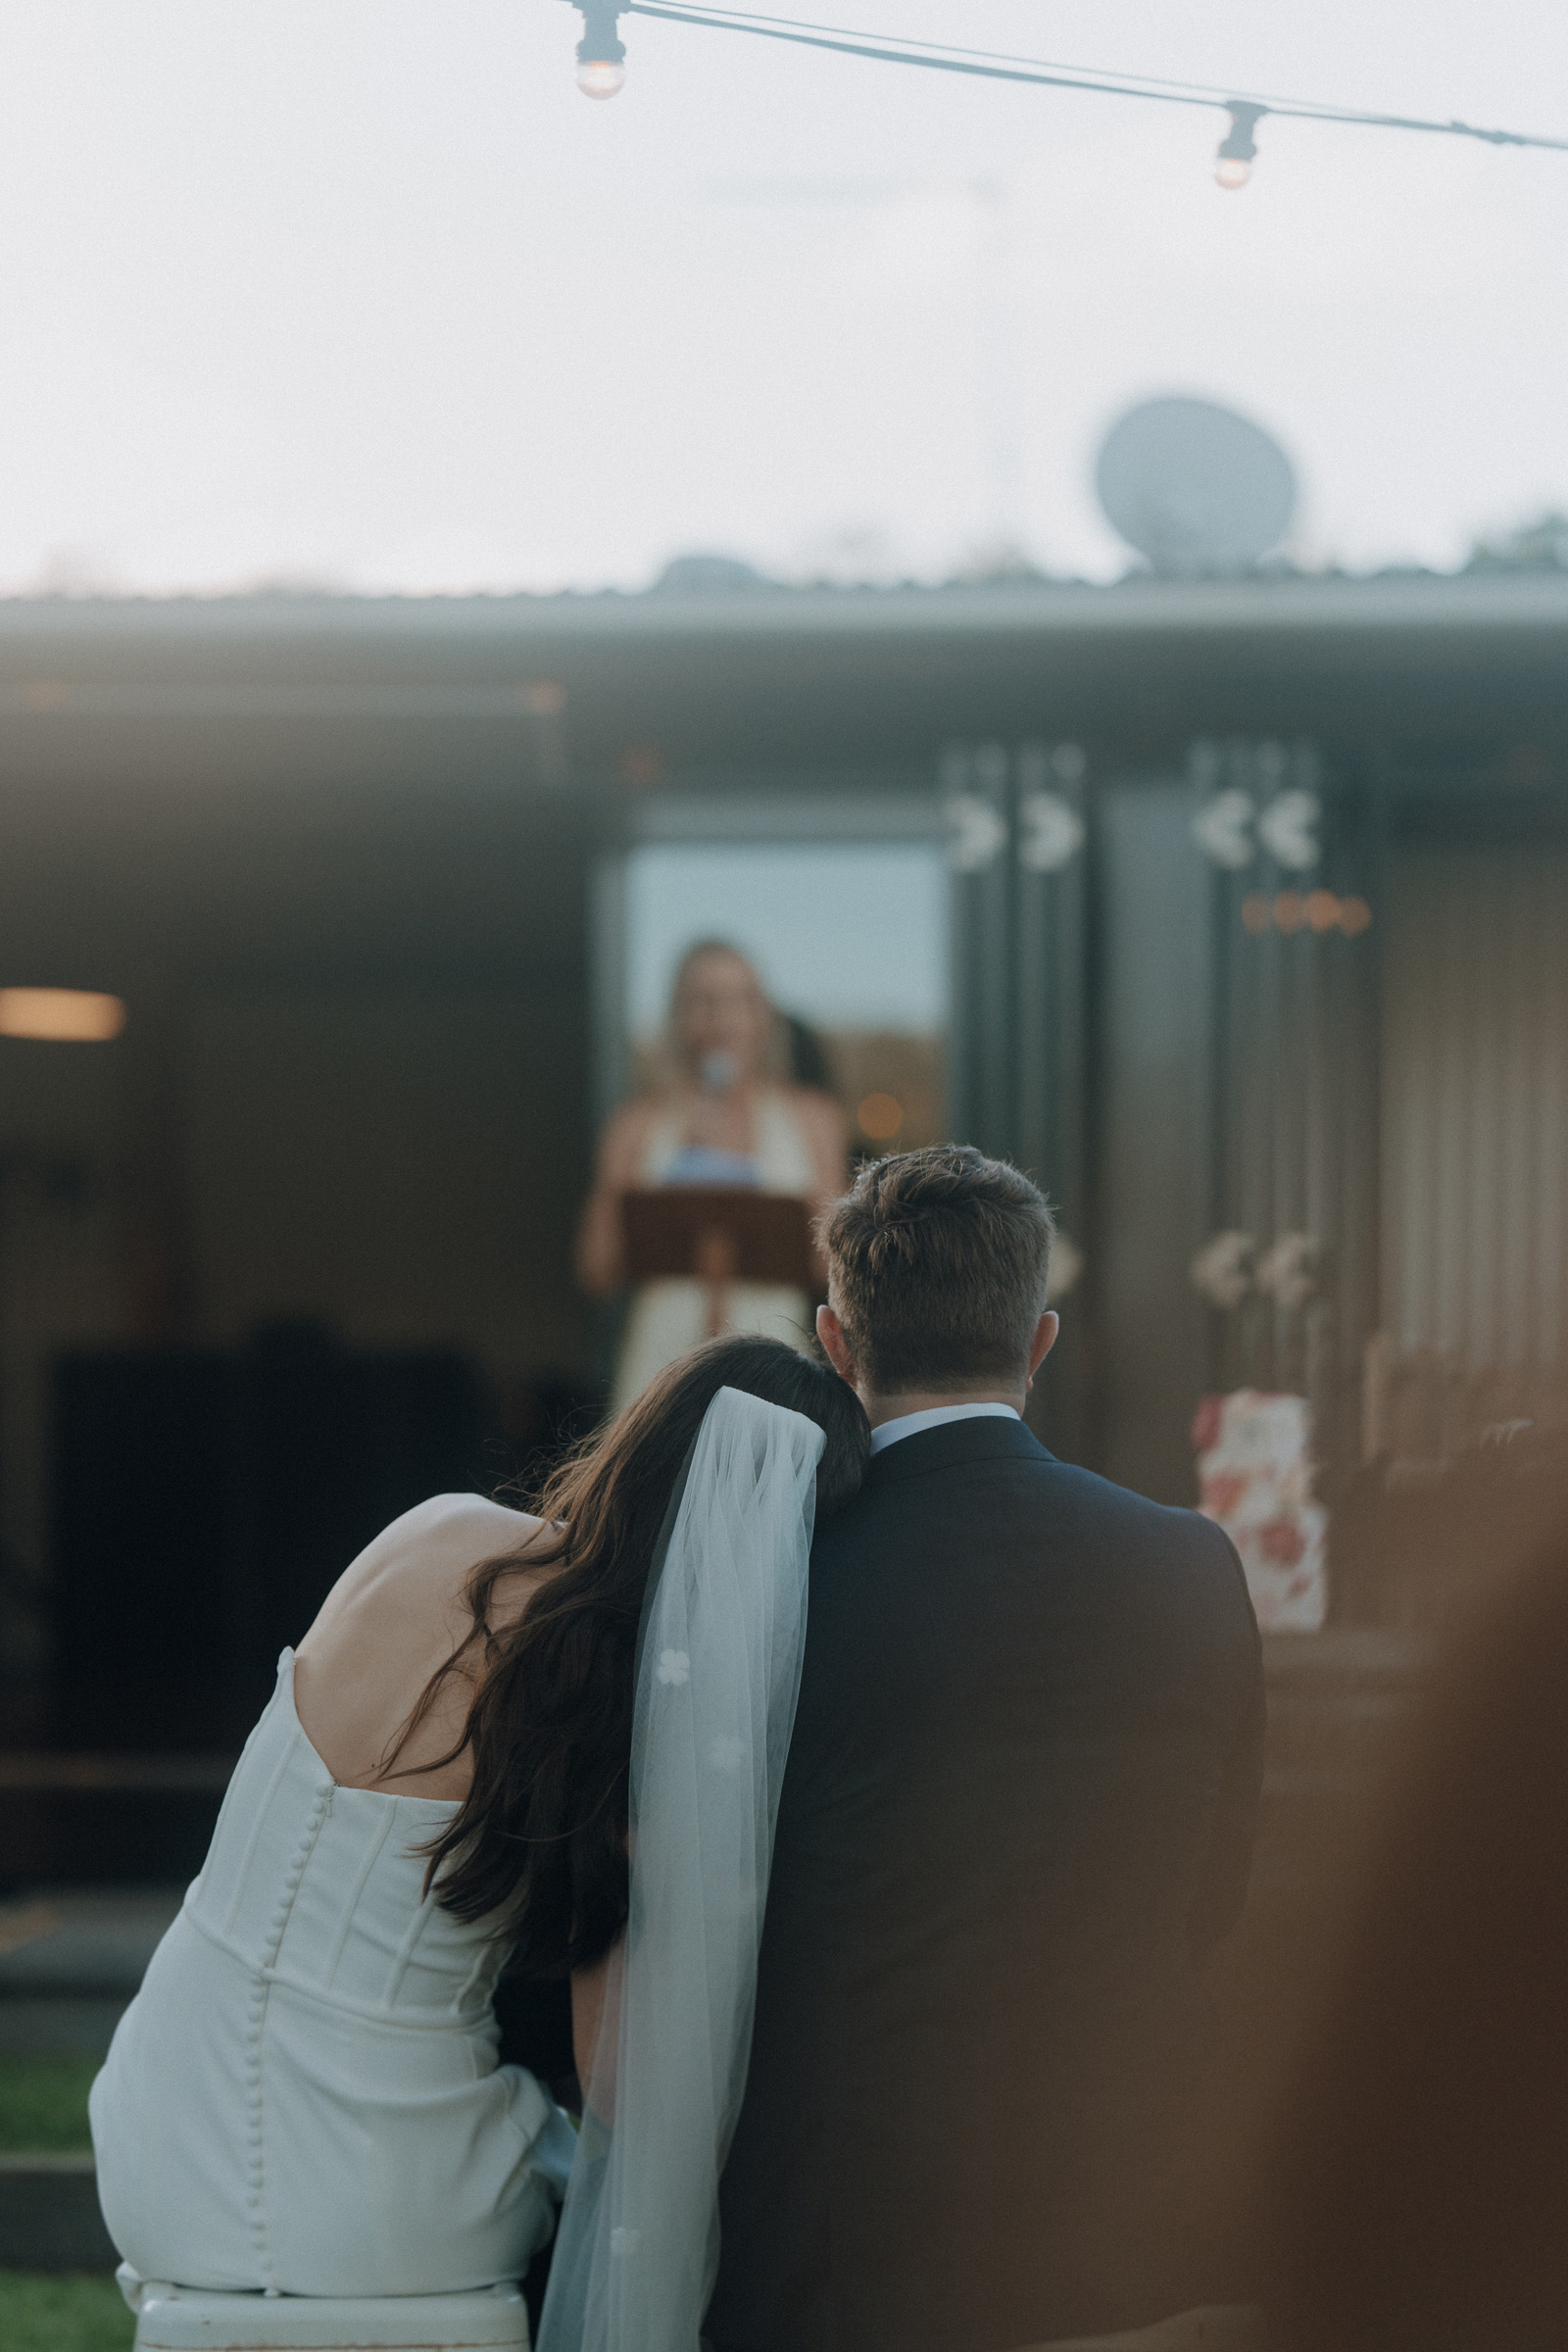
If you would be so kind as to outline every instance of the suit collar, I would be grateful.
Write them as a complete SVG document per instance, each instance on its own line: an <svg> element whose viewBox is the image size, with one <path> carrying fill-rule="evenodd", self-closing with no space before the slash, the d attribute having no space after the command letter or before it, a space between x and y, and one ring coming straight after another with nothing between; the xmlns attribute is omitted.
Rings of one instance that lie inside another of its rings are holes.
<svg viewBox="0 0 1568 2352"><path fill-rule="evenodd" d="M872 1454L883 1451L887 1445L946 1424L968 1419L1021 1417L1009 1406L1001 1402L985 1401L931 1407L895 1417L874 1427L872 1433Z"/></svg>
<svg viewBox="0 0 1568 2352"><path fill-rule="evenodd" d="M1054 1459L1022 1421L1010 1417L987 1416L955 1421L906 1437L869 1459L861 1493L909 1477L991 1459L1032 1459L1046 1463Z"/></svg>

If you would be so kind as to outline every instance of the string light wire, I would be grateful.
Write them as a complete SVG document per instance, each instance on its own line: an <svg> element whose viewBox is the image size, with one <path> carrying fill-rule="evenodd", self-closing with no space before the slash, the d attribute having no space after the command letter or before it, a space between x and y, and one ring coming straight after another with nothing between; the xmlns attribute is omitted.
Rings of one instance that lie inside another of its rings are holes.
<svg viewBox="0 0 1568 2352"><path fill-rule="evenodd" d="M1279 97L1246 99L1220 85L1168 81L1157 77L1107 73L888 34L872 34L813 23L731 9L717 10L670 4L670 0L621 0L621 12L704 28L734 31L851 56L982 78L1229 111L1241 103L1256 115L1467 138L1493 145L1568 152L1568 139L1481 126L1456 119L1445 121Z"/></svg>
<svg viewBox="0 0 1568 2352"><path fill-rule="evenodd" d="M775 25L799 32L822 34L857 43L893 43L900 51L910 49L1026 69L1043 74L1090 77L1089 87L1106 87L1130 95L1179 93L1195 103L1221 105L1234 98L1256 102L1266 107L1309 104L1329 120L1352 111L1326 101L1302 101L1231 85L1090 68L1009 52L999 52L970 45L942 43L920 36L877 33L775 16L764 12L704 7L700 1L682 14L731 29L748 29L760 25ZM628 14L635 0L618 0Z"/></svg>

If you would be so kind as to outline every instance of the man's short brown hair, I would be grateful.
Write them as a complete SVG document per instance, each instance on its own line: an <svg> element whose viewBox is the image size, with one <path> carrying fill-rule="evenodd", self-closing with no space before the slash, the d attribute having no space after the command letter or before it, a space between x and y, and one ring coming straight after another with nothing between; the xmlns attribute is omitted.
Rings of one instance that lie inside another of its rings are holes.
<svg viewBox="0 0 1568 2352"><path fill-rule="evenodd" d="M861 1380L877 1394L948 1394L988 1381L1021 1385L1027 1375L1030 1341L1045 1304L1054 1223L1045 1198L1019 1170L970 1148L948 1145L892 1155L863 1168L850 1193L825 1214L820 1231L829 1265L830 1295Z"/></svg>

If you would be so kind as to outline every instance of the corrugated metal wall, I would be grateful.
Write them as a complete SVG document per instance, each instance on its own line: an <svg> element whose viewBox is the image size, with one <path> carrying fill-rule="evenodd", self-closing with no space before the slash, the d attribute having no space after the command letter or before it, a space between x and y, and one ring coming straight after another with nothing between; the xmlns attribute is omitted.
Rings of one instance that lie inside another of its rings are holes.
<svg viewBox="0 0 1568 2352"><path fill-rule="evenodd" d="M1500 1384L1516 1408L1529 1408L1568 1375L1568 853L1544 846L1540 851L1408 850L1392 860L1384 953L1382 1281L1384 1325L1397 1358L1443 1368L1449 1381Z"/></svg>
<svg viewBox="0 0 1568 2352"><path fill-rule="evenodd" d="M1225 1395L1247 1387L1308 1397L1322 1498L1333 1501L1340 1480L1361 1460L1362 1371L1366 1343L1376 1326L1377 997L1381 935L1381 842L1374 806L1358 775L1327 772L1307 747L1233 746L1193 829L1210 863L1210 1047L1202 1083L1208 1126L1205 1241L1191 1262L1191 1281L1207 1305L1203 1389ZM1229 800L1251 811L1234 848L1217 822ZM1287 828L1274 820L1281 808L1303 820Z"/></svg>

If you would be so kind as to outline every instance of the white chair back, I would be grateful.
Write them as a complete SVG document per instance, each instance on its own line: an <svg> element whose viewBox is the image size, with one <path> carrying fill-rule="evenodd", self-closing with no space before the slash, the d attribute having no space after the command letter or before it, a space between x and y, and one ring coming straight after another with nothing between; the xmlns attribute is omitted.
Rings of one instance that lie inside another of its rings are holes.
<svg viewBox="0 0 1568 2352"><path fill-rule="evenodd" d="M380 2298L338 2298L219 2293L137 2280L135 2352L529 2352L530 2338L526 2308L519 2287L510 2283L466 2293Z"/></svg>

